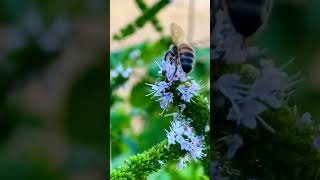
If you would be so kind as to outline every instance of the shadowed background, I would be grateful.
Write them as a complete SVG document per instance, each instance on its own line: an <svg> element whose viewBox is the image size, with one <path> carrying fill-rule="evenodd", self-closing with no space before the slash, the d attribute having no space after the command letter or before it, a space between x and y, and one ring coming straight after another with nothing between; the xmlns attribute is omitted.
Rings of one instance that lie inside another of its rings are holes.
<svg viewBox="0 0 320 180"><path fill-rule="evenodd" d="M107 81L105 49L108 41L106 33L106 1L98 0L63 1L42 1L2 0L0 4L0 137L0 179L102 179L105 174L106 118L106 112L105 89Z"/></svg>
<svg viewBox="0 0 320 180"><path fill-rule="evenodd" d="M279 65L283 65L291 59L295 60L289 67L289 73L301 72L302 74L303 82L298 84L297 93L291 98L296 102L301 112L309 112L314 116L314 120L319 121L320 119L320 102L320 60L319 56L320 48L320 38L319 34L320 30L320 24L319 22L320 14L318 10L320 6L320 2L315 0L283 0L279 1L274 1L274 7L268 24L265 30L258 34L255 40L258 45L265 48L271 57L274 57L275 63Z"/></svg>

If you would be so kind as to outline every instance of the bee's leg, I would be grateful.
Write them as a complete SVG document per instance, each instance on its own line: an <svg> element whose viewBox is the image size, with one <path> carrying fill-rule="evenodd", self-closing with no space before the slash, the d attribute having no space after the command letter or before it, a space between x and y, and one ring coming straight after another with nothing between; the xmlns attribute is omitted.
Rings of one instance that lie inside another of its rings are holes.
<svg viewBox="0 0 320 180"><path fill-rule="evenodd" d="M172 57L171 58L175 56L174 53L169 50L170 51L167 51L165 55L164 60L167 61L168 57ZM171 61L171 60L170 59L170 61Z"/></svg>
<svg viewBox="0 0 320 180"><path fill-rule="evenodd" d="M171 51L167 51L165 55L164 60L167 61L167 59L170 54L169 52Z"/></svg>

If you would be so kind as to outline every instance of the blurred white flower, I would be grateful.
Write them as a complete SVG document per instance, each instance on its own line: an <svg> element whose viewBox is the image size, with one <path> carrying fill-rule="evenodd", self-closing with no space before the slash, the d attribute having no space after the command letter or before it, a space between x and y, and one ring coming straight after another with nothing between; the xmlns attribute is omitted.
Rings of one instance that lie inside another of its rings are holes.
<svg viewBox="0 0 320 180"><path fill-rule="evenodd" d="M111 74L110 74L112 78L115 78L121 75L124 78L129 78L133 71L131 68L128 68L124 70L123 66L121 65L123 64L119 64L114 70L111 70Z"/></svg>
<svg viewBox="0 0 320 180"><path fill-rule="evenodd" d="M136 49L129 54L129 58L133 60L137 60L141 55L141 53L140 49Z"/></svg>
<svg viewBox="0 0 320 180"><path fill-rule="evenodd" d="M243 141L241 137L239 137L241 136L237 134L233 134L231 135L225 136L220 139L222 141L228 146L227 157L227 159L232 159L237 151L238 151L239 148L243 145Z"/></svg>
<svg viewBox="0 0 320 180"><path fill-rule="evenodd" d="M238 100L242 99L242 97L241 93L243 92L242 90L237 87L239 87L243 85L240 81L241 77L239 75L235 74L225 74L218 79L217 84L217 89L233 103Z"/></svg>
<svg viewBox="0 0 320 180"><path fill-rule="evenodd" d="M208 125L206 125L205 130L205 132L209 132L210 130L210 126Z"/></svg>
<svg viewBox="0 0 320 180"><path fill-rule="evenodd" d="M129 78L132 73L132 69L130 68L128 68L122 72L122 76L125 78Z"/></svg>
<svg viewBox="0 0 320 180"><path fill-rule="evenodd" d="M272 62L270 61L262 61L261 63L262 69L260 70L260 74L256 80L253 84L251 89L250 90L250 95L266 103L272 107L274 108L278 108L282 106L282 99L281 95L282 95L291 88L295 84L286 73L282 72L280 68L276 68Z"/></svg>
<svg viewBox="0 0 320 180"><path fill-rule="evenodd" d="M320 151L320 135L316 135L318 136L313 137L313 147L318 151Z"/></svg>
<svg viewBox="0 0 320 180"><path fill-rule="evenodd" d="M300 119L299 122L303 124L310 125L312 122L312 117L310 113L309 112L305 112Z"/></svg>
<svg viewBox="0 0 320 180"><path fill-rule="evenodd" d="M158 161L161 167L162 165L163 167L164 163L162 160L158 160Z"/></svg>

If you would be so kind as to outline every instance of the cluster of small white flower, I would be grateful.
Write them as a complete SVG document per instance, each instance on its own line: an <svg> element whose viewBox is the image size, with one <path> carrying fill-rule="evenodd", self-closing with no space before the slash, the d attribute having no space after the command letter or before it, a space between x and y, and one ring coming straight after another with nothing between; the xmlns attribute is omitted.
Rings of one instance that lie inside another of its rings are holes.
<svg viewBox="0 0 320 180"><path fill-rule="evenodd" d="M205 147L205 135L199 135L201 136L196 135L194 130L191 126L192 119L185 117L181 114L186 108L186 103L194 102L192 98L199 95L201 87L196 81L190 80L187 74L182 69L180 65L173 63L169 61L163 60L159 66L160 70L159 72L160 76L165 76L163 81L158 81L154 84L145 83L151 87L150 92L147 96L158 97L160 102L160 106L164 111L168 109L173 103L174 99L174 95L178 95L182 102L178 102L179 112L173 114L174 118L171 124L170 131L167 131L168 147L176 143L180 145L181 149L186 151L187 153L185 156L180 158L179 162L176 167L179 170L185 167L187 163L193 160L201 159L207 155L204 153ZM208 124L203 131L206 133L210 130ZM165 163L160 160L159 163L161 166Z"/></svg>
<svg viewBox="0 0 320 180"><path fill-rule="evenodd" d="M183 85L179 85L177 89L181 94L181 99L186 102L190 102L190 99L191 101L193 96L197 96L198 95L201 88L199 84L194 81L190 81L193 83L189 86Z"/></svg>
<svg viewBox="0 0 320 180"><path fill-rule="evenodd" d="M164 73L166 77L167 81L159 81L154 84L150 84L146 83L147 85L151 86L150 94L146 95L148 96L152 95L152 97L159 97L158 101L160 101L160 106L164 111L168 109L173 102L174 92L170 92L168 91L175 81L184 82L185 82L189 79L187 75L182 69L178 64L178 66L176 70L176 65L170 63L170 62L163 60L161 66L159 64L160 70L160 74ZM183 84L179 85L177 89L178 91L178 95L180 95L182 100L189 103L192 99L195 96L199 95L200 90L201 88L199 84L195 81L191 80L189 84Z"/></svg>
<svg viewBox="0 0 320 180"><path fill-rule="evenodd" d="M110 75L111 78L116 78L120 76L120 75L124 78L129 78L133 71L131 68L124 69L122 65L123 64L119 64L114 70L111 70L111 75L110 73L111 77Z"/></svg>
<svg viewBox="0 0 320 180"><path fill-rule="evenodd" d="M176 113L174 115L174 119L171 123L170 131L167 131L168 145L169 146L176 143L180 144L181 150L183 150L187 151L187 152L186 156L182 157L177 165L177 169L181 169L187 165L187 163L193 160L201 159L207 155L203 152L205 149L205 144L204 137L203 135L197 136L194 131L194 129L189 124L193 121L189 118L185 118L182 114ZM208 126L207 126L205 130L207 132L209 131Z"/></svg>
<svg viewBox="0 0 320 180"><path fill-rule="evenodd" d="M298 75L294 75L293 77L289 77L286 73L281 70L284 68L279 68L275 67L271 61L261 61L261 68L258 76L252 85L248 85L241 82L241 76L237 74L226 74L220 77L217 83L217 87L220 92L231 102L232 106L227 117L228 120L234 120L238 124L248 128L253 129L257 127L257 121L260 121L266 128L272 132L276 132L273 128L264 121L260 115L267 110L269 106L275 109L282 107L284 98L292 93L291 89L300 81Z"/></svg>

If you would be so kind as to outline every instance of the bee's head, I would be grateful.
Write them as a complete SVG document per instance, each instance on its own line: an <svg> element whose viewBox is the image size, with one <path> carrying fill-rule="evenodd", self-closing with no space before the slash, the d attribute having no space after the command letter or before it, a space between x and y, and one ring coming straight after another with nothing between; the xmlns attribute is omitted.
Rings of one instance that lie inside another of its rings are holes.
<svg viewBox="0 0 320 180"><path fill-rule="evenodd" d="M178 54L178 46L174 44L173 43L170 47L170 49L174 52L172 53Z"/></svg>

